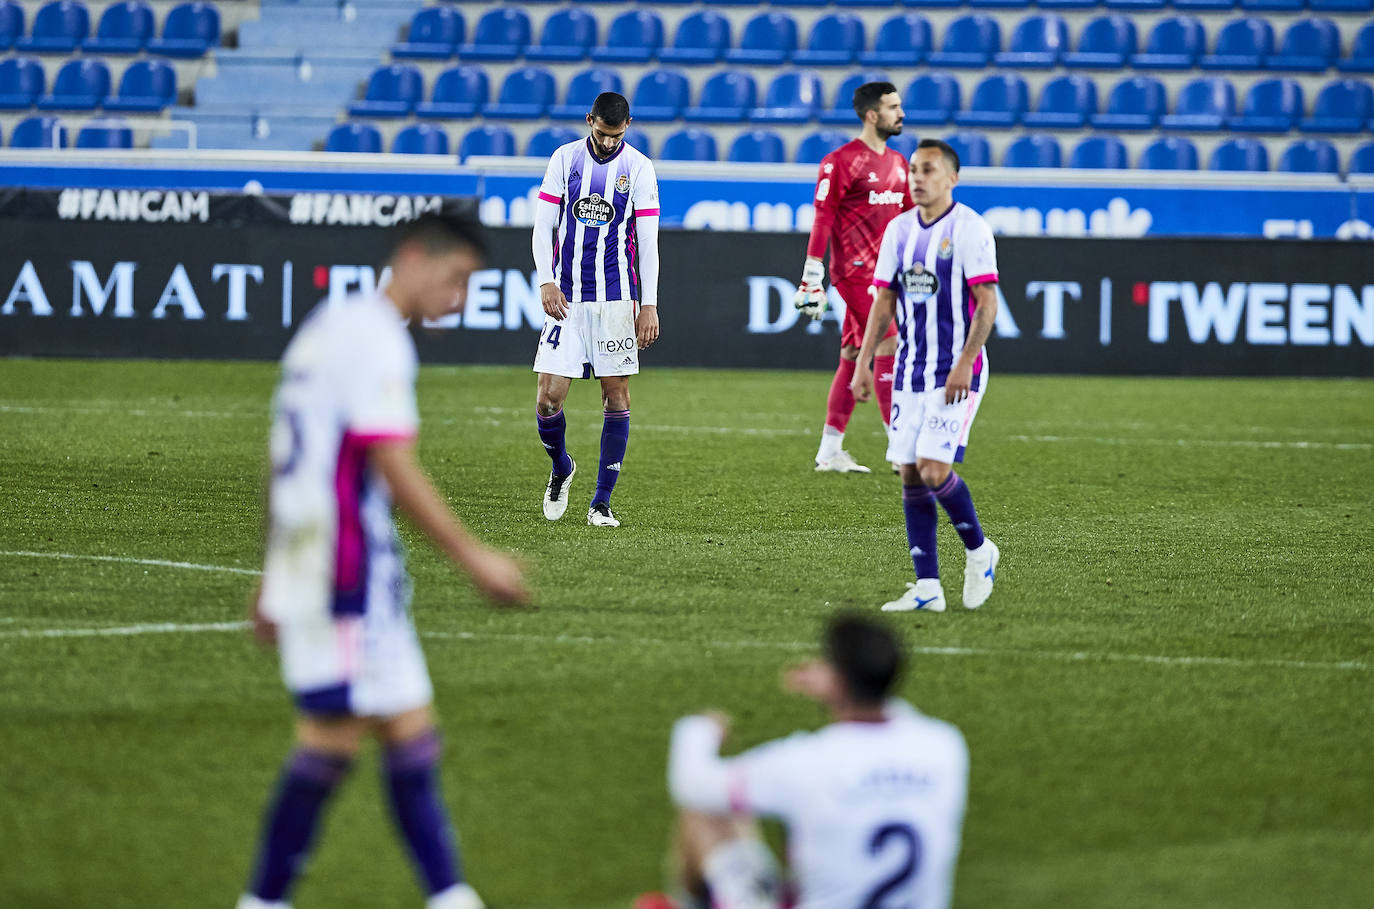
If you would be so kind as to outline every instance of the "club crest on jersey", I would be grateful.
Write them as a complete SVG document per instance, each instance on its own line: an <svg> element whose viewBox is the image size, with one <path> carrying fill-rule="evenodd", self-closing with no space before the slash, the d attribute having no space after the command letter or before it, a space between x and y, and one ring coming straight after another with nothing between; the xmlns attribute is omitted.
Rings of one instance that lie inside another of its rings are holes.
<svg viewBox="0 0 1374 909"><path fill-rule="evenodd" d="M618 178L615 184L615 190L619 193L628 193L630 186L630 181L627 174L621 174Z"/></svg>
<svg viewBox="0 0 1374 909"><path fill-rule="evenodd" d="M613 206L598 193L594 193L589 196L578 199L573 206L573 214L577 221L588 227L602 227L608 225L614 215Z"/></svg>
<svg viewBox="0 0 1374 909"><path fill-rule="evenodd" d="M938 277L935 273L926 269L921 262L915 262L911 268L902 274L903 287L906 295L913 302L920 302L929 298L938 292L940 285Z"/></svg>
<svg viewBox="0 0 1374 909"><path fill-rule="evenodd" d="M950 236L945 236L940 243L937 252L937 256L943 259L947 259L951 257L953 253L952 242Z"/></svg>

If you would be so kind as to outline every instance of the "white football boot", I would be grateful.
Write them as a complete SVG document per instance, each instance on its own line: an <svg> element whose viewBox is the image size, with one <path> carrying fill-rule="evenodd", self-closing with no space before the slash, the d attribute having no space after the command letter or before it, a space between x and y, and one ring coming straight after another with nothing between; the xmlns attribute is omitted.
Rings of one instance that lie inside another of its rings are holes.
<svg viewBox="0 0 1374 909"><path fill-rule="evenodd" d="M460 883L428 898L425 909L485 909L485 905L474 889L468 883Z"/></svg>
<svg viewBox="0 0 1374 909"><path fill-rule="evenodd" d="M263 900L251 894L244 894L239 899L236 905L236 909L291 909L290 904L283 901L271 901Z"/></svg>
<svg viewBox="0 0 1374 909"><path fill-rule="evenodd" d="M572 480L576 472L576 461L570 458L573 467L566 476L560 477L551 471L550 477L543 497L543 513L547 520L555 521L561 518L566 510L568 502L568 491Z"/></svg>
<svg viewBox="0 0 1374 909"><path fill-rule="evenodd" d="M846 450L841 449L838 453L827 459L817 459L815 469L818 472L860 473L866 474L871 472L868 467L858 464Z"/></svg>
<svg viewBox="0 0 1374 909"><path fill-rule="evenodd" d="M946 608L946 601L939 578L923 578L914 583L907 582L907 591L896 600L885 603L881 608L885 612L897 612L921 610L931 612L943 612Z"/></svg>
<svg viewBox="0 0 1374 909"><path fill-rule="evenodd" d="M1000 558L1000 550L990 539L985 538L983 545L976 549L967 552L963 596L963 605L969 609L975 609L985 603L993 590L996 569Z"/></svg>
<svg viewBox="0 0 1374 909"><path fill-rule="evenodd" d="M598 503L590 507L587 516L587 523L592 526L615 527L620 526L620 522L615 517L607 504Z"/></svg>

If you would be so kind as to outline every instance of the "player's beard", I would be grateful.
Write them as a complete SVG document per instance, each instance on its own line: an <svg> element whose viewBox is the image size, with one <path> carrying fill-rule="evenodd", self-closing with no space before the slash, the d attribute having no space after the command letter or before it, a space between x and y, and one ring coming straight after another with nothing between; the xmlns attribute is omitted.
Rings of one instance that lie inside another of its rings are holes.
<svg viewBox="0 0 1374 909"><path fill-rule="evenodd" d="M902 134L902 122L897 122L888 126L878 126L876 130L882 140L885 141L893 136Z"/></svg>

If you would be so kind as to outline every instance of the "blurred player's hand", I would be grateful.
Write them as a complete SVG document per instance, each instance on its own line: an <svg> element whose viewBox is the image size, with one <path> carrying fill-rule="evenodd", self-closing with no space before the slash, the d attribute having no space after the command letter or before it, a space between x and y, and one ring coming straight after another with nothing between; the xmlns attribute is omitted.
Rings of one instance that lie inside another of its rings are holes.
<svg viewBox="0 0 1374 909"><path fill-rule="evenodd" d="M655 342L659 336L659 322L657 310L657 306L642 306L636 318L636 327L637 341L639 349L645 349Z"/></svg>
<svg viewBox="0 0 1374 909"><path fill-rule="evenodd" d="M972 377L972 365L961 356L953 366L947 376L945 387L946 393L946 404L953 404L961 402L967 399L969 395Z"/></svg>
<svg viewBox="0 0 1374 909"><path fill-rule="evenodd" d="M802 278L794 297L794 306L801 313L809 316L814 320L819 320L827 309L828 299L824 286L825 270L824 264L818 259L808 258L805 263Z"/></svg>
<svg viewBox="0 0 1374 909"><path fill-rule="evenodd" d="M874 388L874 378L871 366L861 357L856 364L855 372L850 384L850 390L856 402L867 402L873 394Z"/></svg>
<svg viewBox="0 0 1374 909"><path fill-rule="evenodd" d="M251 622L252 632L256 640L265 646L274 646L277 641L277 626L262 613L261 604L262 585L260 580L251 596Z"/></svg>
<svg viewBox="0 0 1374 909"><path fill-rule="evenodd" d="M476 586L486 595L500 604L523 604L529 601L529 592L524 582L523 571L518 561L497 551L484 548L465 566Z"/></svg>
<svg viewBox="0 0 1374 909"><path fill-rule="evenodd" d="M563 293L557 284L552 282L541 285L541 303L546 314L558 320L564 319L568 311L568 303Z"/></svg>
<svg viewBox="0 0 1374 909"><path fill-rule="evenodd" d="M814 659L787 669L784 673L782 683L784 691L804 696L827 704L836 697L840 690L835 670L823 660Z"/></svg>

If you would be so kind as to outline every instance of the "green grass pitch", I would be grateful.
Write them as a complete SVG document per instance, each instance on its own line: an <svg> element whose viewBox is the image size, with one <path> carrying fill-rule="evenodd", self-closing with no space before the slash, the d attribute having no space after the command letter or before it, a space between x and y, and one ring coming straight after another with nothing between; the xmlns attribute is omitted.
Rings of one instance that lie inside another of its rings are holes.
<svg viewBox="0 0 1374 909"><path fill-rule="evenodd" d="M977 613L958 607L963 561L953 529L941 525L941 555L952 611L898 617L915 661L902 694L965 730L972 752L971 794L955 902L968 907L1368 907L1374 882L1374 382L1359 381L1105 379L994 375L962 471L1003 558L996 593ZM534 377L524 368L425 368L420 381L423 462L459 513L483 538L526 555L538 597L536 611L494 611L409 530L416 602L447 743L443 775L471 879L496 909L626 907L637 891L659 888L670 815L663 777L668 726L680 713L715 706L735 716L734 749L822 722L820 709L778 691L779 668L810 653L823 619L838 608L875 609L910 578L896 477L817 475L810 470L829 374L668 370L650 367L632 383L632 438L614 505L625 525L613 532L584 525L601 423L595 386L576 384L568 405L570 448L583 464L567 518L547 524L538 505L549 464L533 430ZM274 365L4 360L0 374L0 906L229 907L244 884L262 808L289 743L292 716L271 656L226 623L241 622L260 559L266 416ZM322 844L294 896L297 907L419 907L423 900L380 798L375 749L368 749L326 819ZM883 444L872 404L857 410L847 445L862 462L881 468ZM136 634L85 635L88 630L160 625ZM134 562L175 561L237 572Z"/></svg>

